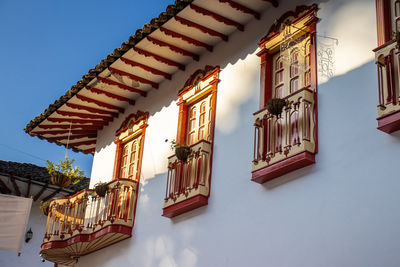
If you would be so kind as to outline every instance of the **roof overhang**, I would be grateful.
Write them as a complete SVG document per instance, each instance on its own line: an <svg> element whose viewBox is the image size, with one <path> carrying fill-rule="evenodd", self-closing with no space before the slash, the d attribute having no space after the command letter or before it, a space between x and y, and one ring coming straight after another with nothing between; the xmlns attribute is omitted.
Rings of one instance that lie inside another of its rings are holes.
<svg viewBox="0 0 400 267"><path fill-rule="evenodd" d="M198 61L200 57L208 53L212 53L214 46L221 42L228 42L232 33L246 30L245 25L254 19L260 19L260 15L267 7L278 7L278 0L176 0L175 5L171 5L156 18L152 19L150 24L146 24L111 54L110 54L86 74L63 96L52 104L39 116L30 121L24 130L29 134L80 152L93 154L96 146L97 132L124 112L129 105L134 105L140 98L145 97L150 90L157 89L164 80L171 80L174 73L185 70L185 66L194 61Z"/></svg>

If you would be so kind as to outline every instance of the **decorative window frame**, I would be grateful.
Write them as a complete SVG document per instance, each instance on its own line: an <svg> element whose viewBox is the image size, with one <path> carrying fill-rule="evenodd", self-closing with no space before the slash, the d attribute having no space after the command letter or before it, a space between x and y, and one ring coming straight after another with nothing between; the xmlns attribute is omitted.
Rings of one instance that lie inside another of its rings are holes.
<svg viewBox="0 0 400 267"><path fill-rule="evenodd" d="M399 70L400 64L400 1L396 0L376 0L377 35L378 47L373 50L375 53L375 61L377 65L378 89L379 103L377 109L378 116L377 119L378 125L377 129L390 134L395 131L400 130L400 84L399 80L400 76Z"/></svg>
<svg viewBox="0 0 400 267"><path fill-rule="evenodd" d="M120 177L121 162L124 145L126 144L134 138L139 138L139 150L137 151L138 155L136 176L132 180L139 182L140 178L142 159L144 142L145 136L145 132L147 125L147 121L150 113L146 112L139 111L130 115L124 120L120 127L116 132L116 138L114 143L117 145L116 150L114 167L113 176L113 180L122 179L128 179Z"/></svg>
<svg viewBox="0 0 400 267"><path fill-rule="evenodd" d="M207 66L202 70L198 70L188 79L183 88L179 91L178 97L179 114L176 141L179 146L187 143L188 139L190 113L190 108L193 104L197 104L210 97L209 113L209 119L203 126L208 129L208 140L201 139L190 145L191 151L187 162L180 162L174 154L168 158L168 171L165 200L164 198L163 216L170 218L208 204L208 199L210 194L214 137L217 85L219 82L220 67ZM198 114L202 114L199 106Z"/></svg>
<svg viewBox="0 0 400 267"><path fill-rule="evenodd" d="M257 55L261 58L260 93L259 111L254 113L255 120L254 153L252 172L252 182L263 183L293 171L315 163L315 155L318 151L318 129L317 86L316 39L316 25L319 20L316 16L318 8L315 4L311 6L298 6L295 11L285 12L271 27L268 33L259 43L261 50ZM269 113L266 108L268 100L275 97L276 86L275 81L277 72L282 70L287 73L287 84L282 85L291 87L293 79L297 77L299 84L301 79L304 85L294 92L290 92L285 96L286 104L281 115L277 117ZM309 61L309 65L292 78L292 63L287 71L284 66L277 71L275 67L277 54L294 47L303 42L305 43L304 62Z"/></svg>

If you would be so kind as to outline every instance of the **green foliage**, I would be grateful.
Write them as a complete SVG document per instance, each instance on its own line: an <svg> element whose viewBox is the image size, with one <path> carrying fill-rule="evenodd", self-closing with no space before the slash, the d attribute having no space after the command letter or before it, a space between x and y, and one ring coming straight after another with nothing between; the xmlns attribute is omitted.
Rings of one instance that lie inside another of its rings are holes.
<svg viewBox="0 0 400 267"><path fill-rule="evenodd" d="M49 174L51 175L54 173L59 172L70 178L72 180L72 184L75 184L79 182L83 179L84 171L80 170L78 166L75 166L75 168L72 166L76 159L72 159L70 160L67 155L64 160L60 160L60 162L56 165L52 162L48 160L47 159L47 164L46 168Z"/></svg>
<svg viewBox="0 0 400 267"><path fill-rule="evenodd" d="M95 184L94 187L106 185L108 183L104 182L99 182Z"/></svg>
<svg viewBox="0 0 400 267"><path fill-rule="evenodd" d="M171 139L170 146L171 150L174 150L179 147L188 147L185 143L181 144L181 145L177 143L175 139L173 139L172 141Z"/></svg>

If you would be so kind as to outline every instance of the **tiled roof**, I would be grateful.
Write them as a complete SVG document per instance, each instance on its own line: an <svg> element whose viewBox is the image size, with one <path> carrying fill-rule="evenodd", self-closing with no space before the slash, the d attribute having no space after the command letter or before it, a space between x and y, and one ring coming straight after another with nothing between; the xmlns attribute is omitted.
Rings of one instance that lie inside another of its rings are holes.
<svg viewBox="0 0 400 267"><path fill-rule="evenodd" d="M128 41L122 43L121 47L116 49L99 63L95 68L89 70L87 74L83 75L81 80L74 85L62 96L52 104L41 114L30 121L24 130L28 133L33 130L33 129L74 96L82 89L94 78L122 56L126 52L151 33L156 30L166 22L173 17L194 0L176 0L174 5L168 5L165 12L161 12L157 18L153 18L150 22L150 24L145 24L142 29L137 29L135 34L129 37ZM77 153L79 150L72 149ZM43 137L39 136L39 138L44 139ZM62 145L61 143L57 145Z"/></svg>
<svg viewBox="0 0 400 267"><path fill-rule="evenodd" d="M48 172L45 167L43 167L28 163L21 163L17 162L5 161L0 160L0 175L4 176L25 178L31 180L39 182L44 183L50 182L50 176ZM88 188L90 179L86 177L77 184L68 186L66 189L75 192L77 192L83 189Z"/></svg>

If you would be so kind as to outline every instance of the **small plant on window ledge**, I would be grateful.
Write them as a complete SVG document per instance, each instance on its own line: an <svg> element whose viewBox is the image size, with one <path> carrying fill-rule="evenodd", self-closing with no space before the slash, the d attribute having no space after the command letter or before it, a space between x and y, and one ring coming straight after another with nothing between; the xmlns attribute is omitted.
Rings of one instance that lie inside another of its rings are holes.
<svg viewBox="0 0 400 267"><path fill-rule="evenodd" d="M108 190L108 184L105 182L99 182L94 185L94 189L97 195L101 197L104 197L106 194Z"/></svg>
<svg viewBox="0 0 400 267"><path fill-rule="evenodd" d="M50 201L41 201L40 208L41 209L43 214L46 216L48 216L49 210Z"/></svg>
<svg viewBox="0 0 400 267"><path fill-rule="evenodd" d="M286 105L286 101L284 99L276 98L271 98L267 103L267 108L268 112L272 114L273 115L277 116L281 114L284 106Z"/></svg>
<svg viewBox="0 0 400 267"><path fill-rule="evenodd" d="M51 177L52 184L62 187L68 187L71 183L76 184L83 179L84 172L77 166L73 169L72 165L76 159L69 159L67 155L64 160L59 162L56 166L52 161L47 160L47 164L46 168Z"/></svg>
<svg viewBox="0 0 400 267"><path fill-rule="evenodd" d="M190 147L185 144L183 144L181 145L176 143L175 139L171 141L171 149L174 150L175 150L175 154L179 161L185 162L190 154L191 152L191 151Z"/></svg>

